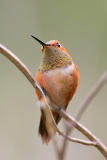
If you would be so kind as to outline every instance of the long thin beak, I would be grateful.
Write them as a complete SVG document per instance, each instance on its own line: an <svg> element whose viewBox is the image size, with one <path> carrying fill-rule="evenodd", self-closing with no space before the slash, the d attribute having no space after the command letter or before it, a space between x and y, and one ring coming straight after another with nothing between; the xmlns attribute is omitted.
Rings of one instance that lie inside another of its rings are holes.
<svg viewBox="0 0 107 160"><path fill-rule="evenodd" d="M48 45L33 35L30 36L32 37L36 40L43 46L47 46Z"/></svg>

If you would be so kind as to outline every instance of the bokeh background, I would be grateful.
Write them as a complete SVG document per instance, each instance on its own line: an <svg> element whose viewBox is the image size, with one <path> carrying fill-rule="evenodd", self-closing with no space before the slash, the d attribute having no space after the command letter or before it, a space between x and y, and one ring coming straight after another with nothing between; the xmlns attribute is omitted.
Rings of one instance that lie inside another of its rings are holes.
<svg viewBox="0 0 107 160"><path fill-rule="evenodd" d="M48 41L52 39L56 39L60 41L71 54L72 51L72 56L80 71L80 81L78 90L72 102L68 108L68 113L74 115L77 111L80 104L102 74L107 68L107 0L61 0L44 0L0 0L0 42L11 50L26 64L34 75L38 69L42 56L39 44L30 37L31 33L37 35L41 40ZM33 88L26 78L22 74L19 70L4 57L0 54L0 159L5 160L37 160L48 159L55 160L56 158L52 143L47 146L43 145L39 136L38 135L38 127L40 112L37 102L37 98L35 97ZM97 136L107 145L107 86L106 84L96 97L91 103L81 120L81 122ZM81 160L85 159L90 160L101 160L105 158L94 148L85 146L79 144L69 143L68 150L66 156L66 160L71 160L69 159L77 160L77 159ZM73 135L75 136L85 138L76 131ZM62 140L58 135L58 143Z"/></svg>

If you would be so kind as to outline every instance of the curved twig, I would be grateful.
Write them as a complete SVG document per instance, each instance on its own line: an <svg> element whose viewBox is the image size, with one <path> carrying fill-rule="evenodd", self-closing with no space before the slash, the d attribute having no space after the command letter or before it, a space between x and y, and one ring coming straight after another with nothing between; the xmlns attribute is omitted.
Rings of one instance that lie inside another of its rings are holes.
<svg viewBox="0 0 107 160"><path fill-rule="evenodd" d="M95 146L96 145L96 141L92 140L94 141L89 141L76 138L73 137L73 138L69 136L68 136L65 134L60 130L59 129L57 126L52 114L50 107L49 103L48 105L48 100L47 100L45 95L43 91L38 82L36 83L37 87L41 93L44 98L46 106L47 106L48 112L50 114L51 118L52 121L55 129L59 134L60 135L67 139L68 140L73 142L82 144L86 145L90 145ZM63 115L63 110L61 112Z"/></svg>

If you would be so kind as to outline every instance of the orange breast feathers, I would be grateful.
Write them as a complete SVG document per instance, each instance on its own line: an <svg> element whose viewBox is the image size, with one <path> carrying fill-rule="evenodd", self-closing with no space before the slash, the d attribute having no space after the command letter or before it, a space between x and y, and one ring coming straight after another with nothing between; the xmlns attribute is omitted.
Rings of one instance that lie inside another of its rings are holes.
<svg viewBox="0 0 107 160"><path fill-rule="evenodd" d="M55 106L62 107L65 111L69 102L72 98L75 92L78 85L79 73L77 68L76 65L72 64L67 67L63 67L54 69L55 70L50 70L47 72L42 72L39 70L36 75L36 79L39 83L49 101L49 104L51 107ZM41 93L36 89L35 92L40 102L40 105L44 106L41 109L41 114L39 126L39 133L42 139L43 144L44 143L47 143L52 139L56 132L55 127L54 129L53 124L47 109L46 103L44 103L44 99ZM57 112L53 111L52 112L53 116L56 123L57 125L59 121L60 121L61 117Z"/></svg>
<svg viewBox="0 0 107 160"><path fill-rule="evenodd" d="M51 70L47 72L40 72L40 70L38 71L36 75L36 79L39 83L43 90L55 104L64 108L64 107L68 105L69 102L72 98L77 88L78 84L79 77L79 73L77 68L75 64L73 64L66 67L57 68L53 70ZM36 89L35 92L39 100L41 100L41 95Z"/></svg>

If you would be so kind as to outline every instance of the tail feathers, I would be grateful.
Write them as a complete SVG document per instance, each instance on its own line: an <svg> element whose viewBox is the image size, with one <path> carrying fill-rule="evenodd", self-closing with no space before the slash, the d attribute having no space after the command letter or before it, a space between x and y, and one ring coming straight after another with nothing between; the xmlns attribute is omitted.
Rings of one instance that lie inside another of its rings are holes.
<svg viewBox="0 0 107 160"><path fill-rule="evenodd" d="M50 142L51 137L48 133L45 123L41 115L39 128L39 133L41 136L43 144L44 143L48 144L49 140Z"/></svg>
<svg viewBox="0 0 107 160"><path fill-rule="evenodd" d="M51 122L50 123L48 118L48 123L46 123L46 116L48 115L44 115L44 113L43 111L40 119L39 129L39 133L41 136L43 144L44 143L48 144L48 142L52 139L56 132L54 128L54 127ZM59 115L60 114L58 114L54 112L52 112L54 118L56 122L57 125L59 121L61 119Z"/></svg>

